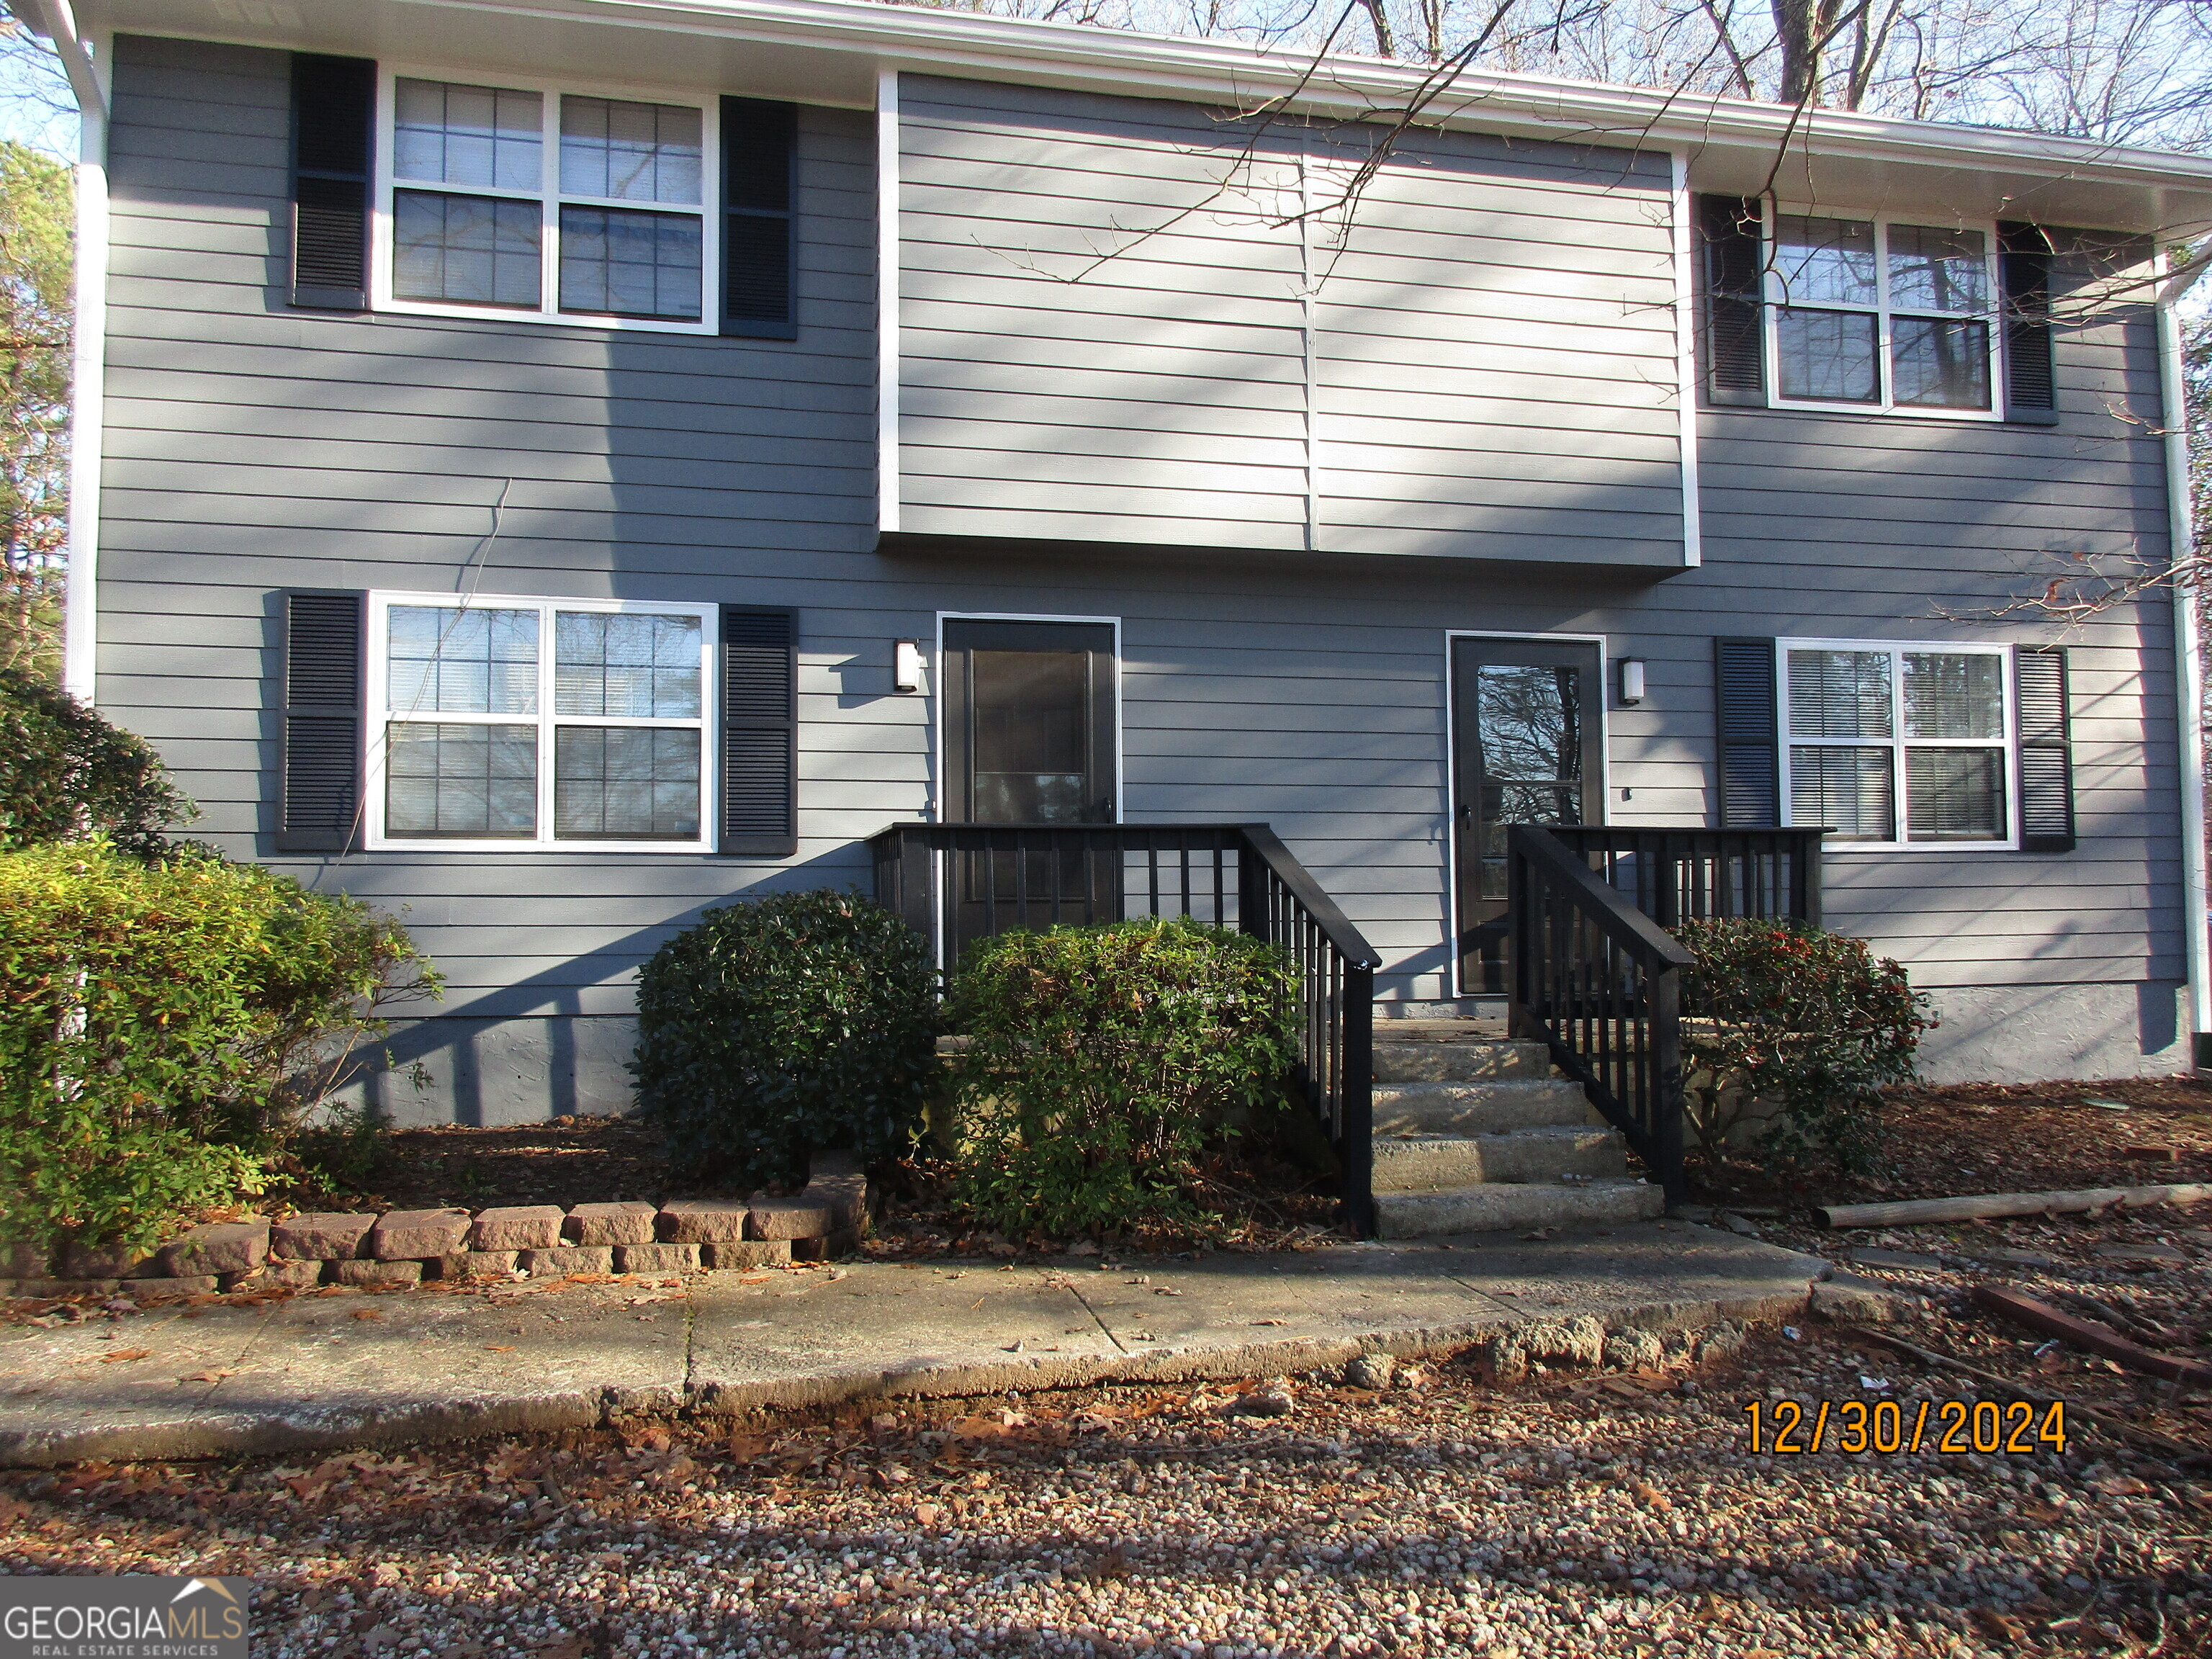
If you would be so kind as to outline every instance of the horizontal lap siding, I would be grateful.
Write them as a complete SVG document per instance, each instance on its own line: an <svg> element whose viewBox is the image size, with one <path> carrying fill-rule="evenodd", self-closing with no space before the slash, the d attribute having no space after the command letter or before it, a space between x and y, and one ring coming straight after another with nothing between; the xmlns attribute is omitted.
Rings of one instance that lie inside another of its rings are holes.
<svg viewBox="0 0 2212 1659"><path fill-rule="evenodd" d="M927 808L934 761L931 700L891 695L890 641L932 635L939 610L1120 617L1126 808L1133 819L1270 821L1384 954L1386 994L1441 995L1449 961L1444 630L1595 634L1650 665L1646 702L1607 714L1616 821L1702 824L1712 807L1711 636L1718 632L2042 641L2052 631L2033 618L1987 619L2069 548L2163 555L2164 482L2156 440L2113 414L2159 422L2148 326L2107 325L2063 342L2058 429L1735 411L1702 414L1705 566L1662 580L1528 572L1483 562L1316 558L1302 553L1304 432L1294 262L1249 226L1158 240L1079 284L1023 270L1005 251L1188 199L1193 137L1220 137L1205 111L908 78L906 489L943 526L1134 546L1122 552L874 556L872 136L862 115L803 112L802 337L795 343L647 337L528 325L308 316L280 305L286 87L281 55L128 39L119 44L100 696L112 714L156 740L208 814L198 829L243 854L266 850L275 757L273 590L290 586L453 589L478 555L482 592L797 605L802 610L800 854L787 864L680 855L385 854L281 866L398 908L450 977L447 1013L624 1012L636 961L705 905L757 887L868 882L864 837ZM1331 281L1360 306L1322 336L1324 527L1378 550L1500 550L1572 560L1597 544L1678 546L1666 319L1590 285L1648 298L1665 182L1656 161L1621 182L1620 154L1455 140L1437 177L1389 188ZM1836 853L1826 868L1830 917L1907 961L1922 985L2038 984L2180 976L2170 623L2154 599L2072 633L2082 847L2073 855ZM1253 544L1284 551L1203 558L1141 544ZM1538 276L1556 257L1561 335ZM501 483L510 480L500 537L480 550Z"/></svg>
<svg viewBox="0 0 2212 1659"><path fill-rule="evenodd" d="M1682 539L1664 159L1454 136L1407 136L1357 199L1346 236L1331 214L1358 162L1340 134L1239 122L1192 106L908 76L902 86L901 514L910 532L1551 560L1571 541L1579 557L1654 565L1679 561Z"/></svg>
<svg viewBox="0 0 2212 1659"><path fill-rule="evenodd" d="M1295 197L1295 173L1265 139L1234 202L1214 201L1235 156L1234 143L1200 111L1158 103L1037 95L1020 89L907 76L901 91L901 525L908 532L1296 548L1304 544L1306 491L1300 260L1296 234L1267 221Z"/></svg>
<svg viewBox="0 0 2212 1659"><path fill-rule="evenodd" d="M792 343L657 336L532 324L320 316L283 307L289 65L283 53L125 37L118 47L99 696L107 713L156 741L204 812L195 830L246 855L266 851L276 786L274 590L293 586L454 590L474 553L481 592L802 605L808 648L801 680L803 848L788 870L757 861L598 854L390 854L271 864L397 908L449 977L445 1013L626 1012L636 962L702 907L750 887L869 880L856 839L926 799L927 746L919 707L873 695L848 708L857 681L842 666L887 630L915 631L911 603L860 582L873 507L873 194L872 125L865 115L810 109L800 115L800 339ZM502 483L507 492L498 538L484 542Z"/></svg>

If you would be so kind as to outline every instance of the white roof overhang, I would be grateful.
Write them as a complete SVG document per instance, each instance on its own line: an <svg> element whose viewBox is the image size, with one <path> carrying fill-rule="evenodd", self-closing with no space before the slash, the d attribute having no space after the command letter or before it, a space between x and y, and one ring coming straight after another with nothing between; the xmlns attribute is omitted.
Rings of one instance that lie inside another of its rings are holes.
<svg viewBox="0 0 2212 1659"><path fill-rule="evenodd" d="M852 0L77 0L82 29L181 36L505 71L743 94L866 108L882 69L1246 107L1291 94L1297 110L1333 118L1388 116L1419 92L1425 76L1417 66L1343 55L1325 61L1224 41L1159 36ZM2018 131L1820 111L1527 76L1470 70L1425 110L1425 124L1527 137L1683 150L1697 187L1741 194L1771 187L1786 200L1967 218L2021 217L2046 223L2183 237L2212 229L2212 159Z"/></svg>

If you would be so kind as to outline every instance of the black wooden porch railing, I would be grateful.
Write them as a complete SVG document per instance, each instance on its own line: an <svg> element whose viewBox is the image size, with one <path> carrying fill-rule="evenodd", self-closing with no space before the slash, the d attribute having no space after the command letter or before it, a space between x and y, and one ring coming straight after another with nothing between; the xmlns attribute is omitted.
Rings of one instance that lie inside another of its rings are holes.
<svg viewBox="0 0 2212 1659"><path fill-rule="evenodd" d="M1773 829L1733 830L1606 826L1556 826L1550 830L1570 851L1586 855L1601 878L1664 928L1692 919L1735 916L1794 919L1818 927L1821 920L1821 829Z"/></svg>
<svg viewBox="0 0 2212 1659"><path fill-rule="evenodd" d="M1372 1233L1372 1005L1376 956L1364 938L1268 826L1263 824L902 823L891 825L872 837L878 899L933 941L939 967L950 968L968 942L1007 929L1110 921L1133 916L1188 916L1268 939L1286 950L1299 979L1302 1056L1294 1079L1326 1133L1340 1164L1344 1220L1363 1237Z"/></svg>
<svg viewBox="0 0 2212 1659"><path fill-rule="evenodd" d="M1511 827L1508 836L1511 1022L1516 1035L1546 1043L1555 1065L1577 1082L1603 1115L1620 1129L1664 1189L1670 1208L1683 1197L1683 1079L1680 1045L1680 973L1693 959L1664 929L1685 920L1717 916L1768 917L1820 923L1820 830L1704 830L1601 826Z"/></svg>

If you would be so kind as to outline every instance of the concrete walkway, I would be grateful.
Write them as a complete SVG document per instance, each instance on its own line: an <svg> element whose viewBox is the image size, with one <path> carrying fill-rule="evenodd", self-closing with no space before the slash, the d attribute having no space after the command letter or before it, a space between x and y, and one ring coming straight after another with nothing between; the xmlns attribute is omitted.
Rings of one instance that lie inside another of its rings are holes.
<svg viewBox="0 0 2212 1659"><path fill-rule="evenodd" d="M1534 1323L1593 1316L1607 1328L1661 1331L1802 1312L1823 1261L1684 1222L1658 1221L1536 1243L1502 1235L1257 1256L1060 1261L1039 1264L934 1261L707 1274L680 1281L523 1283L455 1291L312 1294L255 1307L171 1305L131 1316L0 1331L0 1464L265 1454L582 1426L633 1413L716 1413L889 1395L948 1395L1127 1381L1269 1376L1330 1365L1373 1348L1407 1357L1449 1351Z"/></svg>

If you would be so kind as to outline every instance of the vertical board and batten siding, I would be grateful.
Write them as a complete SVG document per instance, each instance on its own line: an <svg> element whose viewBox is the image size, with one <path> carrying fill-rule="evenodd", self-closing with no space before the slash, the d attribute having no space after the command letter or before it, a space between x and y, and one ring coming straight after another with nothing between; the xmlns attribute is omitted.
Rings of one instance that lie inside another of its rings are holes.
<svg viewBox="0 0 2212 1659"><path fill-rule="evenodd" d="M931 535L1677 566L1683 559L1666 157L1447 133L1407 137L1341 213L1350 180L1379 129L1260 125L1184 105L908 76L901 97L901 528Z"/></svg>
<svg viewBox="0 0 2212 1659"><path fill-rule="evenodd" d="M1040 169L1119 181L1097 212L1109 230L1126 200L1176 204L1219 133L1205 111L1002 88L981 122L972 86L908 81L909 166L946 167L906 193L908 486L958 483L1037 535L1128 548L874 553L873 135L863 113L800 112L799 338L792 342L657 336L514 322L304 314L283 306L288 64L276 52L125 37L118 42L99 696L109 714L156 742L227 848L398 908L447 975L451 1023L627 1013L636 963L703 906L763 885L866 884L865 836L931 805L933 701L893 693L891 641L933 635L940 611L1119 617L1126 802L1131 818L1269 821L1384 954L1386 997L1436 998L1449 988L1444 630L1593 634L1650 664L1646 702L1610 712L1612 814L1624 823L1704 823L1712 804L1714 634L2047 640L2033 620L1984 621L2069 547L2164 554L2160 447L2112 411L2159 417L2148 323L2112 320L2061 339L2059 428L1736 410L1704 414L1705 567L1671 576L1443 558L1345 558L1299 552L1306 498L1300 326L1282 252L1234 225L1109 264L1113 299L1011 264L981 294L978 242L1062 246L1078 186L1036 190ZM283 589L463 589L794 607L799 611L799 849L792 860L594 854L274 854ZM2155 599L2071 635L2081 848L2072 854L1844 854L1830 860L1830 915L1909 962L1921 984L2033 1004L2052 987L2130 988L2181 977L2171 629ZM1632 526L1593 542L1583 513L1561 507L1555 555L1679 538L1670 412L1625 394L1586 419L1562 406L1557 433L1470 420L1458 393L1385 400L1333 429L1346 405L1320 402L1325 472L1408 481L1332 493L1328 532L1419 531L1557 478ZM1330 397L1431 325L1449 364L1540 348L1507 309L1358 288L1382 276L1347 264L1365 332L1325 319L1315 355ZM1656 171L1608 191L1533 147L1468 145L1467 155L1589 205L1585 264L1636 294ZM1601 379L1659 350L1660 323L1626 305L1580 321L1617 337ZM1524 294L1529 267L1498 254L1467 290ZM593 1104L620 1103L619 1036L602 1044ZM1121 344L1139 321L1165 367L1133 370ZM1482 233L1498 242L1535 213L1499 204ZM2027 1049L2019 1031L1990 1029L1991 1064ZM1111 344L1113 386L1087 368Z"/></svg>

